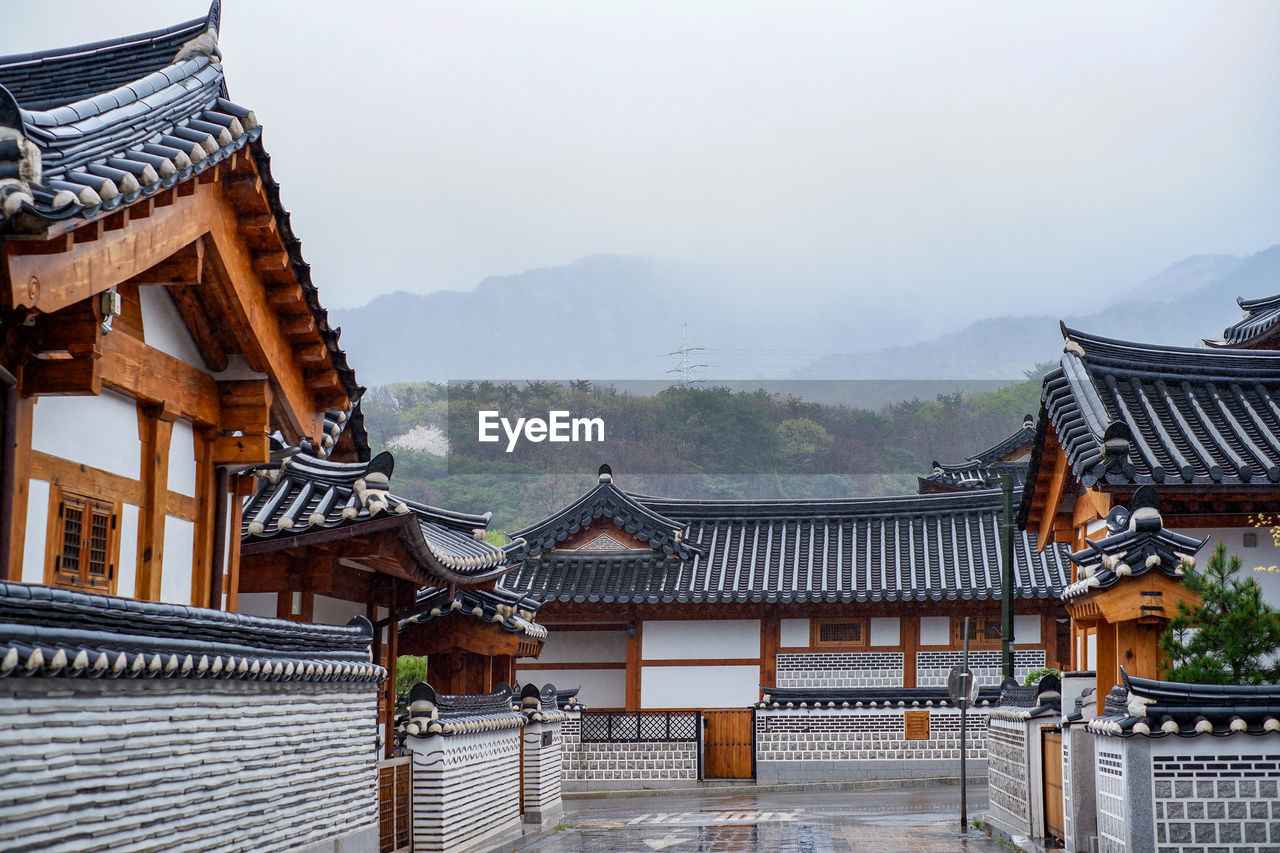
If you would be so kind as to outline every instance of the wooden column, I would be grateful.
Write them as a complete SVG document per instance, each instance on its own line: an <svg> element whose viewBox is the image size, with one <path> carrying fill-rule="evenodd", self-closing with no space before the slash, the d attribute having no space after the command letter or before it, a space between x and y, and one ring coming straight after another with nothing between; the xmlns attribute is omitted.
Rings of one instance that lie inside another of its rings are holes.
<svg viewBox="0 0 1280 853"><path fill-rule="evenodd" d="M641 706L642 656L642 638L643 624L642 620L636 619L629 625L628 632L626 670L626 690L625 694L626 710L639 710Z"/></svg>
<svg viewBox="0 0 1280 853"><path fill-rule="evenodd" d="M195 439L196 487L197 515L194 527L192 605L221 609L223 602L211 600L211 584L213 567L221 562L214 559L215 522L218 497L218 471L212 463L212 443L209 432L197 429L194 433Z"/></svg>
<svg viewBox="0 0 1280 853"><path fill-rule="evenodd" d="M168 465L173 423L180 413L166 404L154 406L139 406L138 411L141 448L141 463L142 503L139 514L136 587L135 594L139 599L155 601L160 599L164 554L163 550L168 496Z"/></svg>
<svg viewBox="0 0 1280 853"><path fill-rule="evenodd" d="M383 707L384 711L383 723L384 729L384 757L391 757L394 746L394 730L396 711L396 683L397 661L399 650L398 640L399 634L395 616L402 606L401 602L402 594L400 580L392 578L390 586L390 600L388 610L390 620L387 627L387 645L386 643L388 677L384 685Z"/></svg>
<svg viewBox="0 0 1280 853"><path fill-rule="evenodd" d="M780 617L776 610L770 610L761 620L760 676L759 674L760 685L776 686L776 671L777 655L780 642Z"/></svg>
<svg viewBox="0 0 1280 853"><path fill-rule="evenodd" d="M235 612L238 608L238 593L240 585L240 563L241 529L243 513L243 498L251 494L256 484L256 478L252 475L243 475L230 478L230 494L227 514L228 520L226 569L228 574L227 589L227 611Z"/></svg>
<svg viewBox="0 0 1280 853"><path fill-rule="evenodd" d="M900 616L900 636L903 652L903 687L915 687L917 679L916 664L916 653L919 647L920 625L919 615L912 615Z"/></svg>
<svg viewBox="0 0 1280 853"><path fill-rule="evenodd" d="M1097 653L1096 674L1097 700L1099 710L1112 687L1119 683L1119 673L1117 665L1117 648L1116 625L1100 621L1097 625Z"/></svg>
<svg viewBox="0 0 1280 853"><path fill-rule="evenodd" d="M1041 642L1045 649L1046 659L1046 666L1051 668L1064 669L1060 655L1058 644L1058 627L1056 619L1051 610L1046 610L1041 615Z"/></svg>
<svg viewBox="0 0 1280 853"><path fill-rule="evenodd" d="M35 398L21 396L17 395L14 471L5 473L11 476L13 493L10 550L8 557L9 579L15 581L22 580L29 497L32 430Z"/></svg>

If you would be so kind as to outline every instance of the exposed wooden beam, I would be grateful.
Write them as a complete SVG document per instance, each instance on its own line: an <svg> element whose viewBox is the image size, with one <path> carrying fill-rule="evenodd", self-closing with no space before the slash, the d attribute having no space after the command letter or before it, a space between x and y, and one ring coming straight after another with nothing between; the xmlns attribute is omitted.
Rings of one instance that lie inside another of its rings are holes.
<svg viewBox="0 0 1280 853"><path fill-rule="evenodd" d="M1055 442L1053 446L1056 451L1053 474L1048 486L1048 494L1043 507L1038 530L1037 548L1042 551L1049 540L1057 515L1058 507L1066 481L1067 463L1066 454Z"/></svg>
<svg viewBox="0 0 1280 853"><path fill-rule="evenodd" d="M266 435L243 435L241 436L218 436L213 441L213 461L214 465L245 466L256 464L263 464L270 461L270 438Z"/></svg>
<svg viewBox="0 0 1280 853"><path fill-rule="evenodd" d="M36 359L27 362L22 390L23 394L30 396L86 396L100 394L102 387L102 363L100 359L89 356L48 360Z"/></svg>
<svg viewBox="0 0 1280 853"><path fill-rule="evenodd" d="M166 289L189 331L207 367L214 372L220 372L227 369L229 362L228 356L212 325L202 308L194 287L171 286Z"/></svg>
<svg viewBox="0 0 1280 853"><path fill-rule="evenodd" d="M203 265L205 250L204 238L197 238L194 242L157 264L133 276L130 281L135 284L198 285L203 281Z"/></svg>
<svg viewBox="0 0 1280 853"><path fill-rule="evenodd" d="M216 382L205 373L128 335L113 333L103 337L102 385L134 397L146 404L167 404L200 425L215 426L220 423L219 395Z"/></svg>

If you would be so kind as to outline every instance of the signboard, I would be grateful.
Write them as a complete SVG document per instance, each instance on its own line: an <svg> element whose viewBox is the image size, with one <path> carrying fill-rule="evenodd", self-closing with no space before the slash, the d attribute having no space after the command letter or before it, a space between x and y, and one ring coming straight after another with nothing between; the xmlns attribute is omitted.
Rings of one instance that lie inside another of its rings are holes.
<svg viewBox="0 0 1280 853"><path fill-rule="evenodd" d="M906 711L904 715L904 740L929 740L930 711Z"/></svg>
<svg viewBox="0 0 1280 853"><path fill-rule="evenodd" d="M969 708L977 699L979 691L979 686L974 675L970 669L956 665L949 672L947 682L949 694L952 702L961 709Z"/></svg>

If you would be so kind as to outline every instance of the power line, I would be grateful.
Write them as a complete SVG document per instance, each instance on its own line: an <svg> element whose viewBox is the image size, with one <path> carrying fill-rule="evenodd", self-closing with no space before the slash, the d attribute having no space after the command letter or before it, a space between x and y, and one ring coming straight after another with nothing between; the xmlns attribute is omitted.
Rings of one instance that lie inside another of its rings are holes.
<svg viewBox="0 0 1280 853"><path fill-rule="evenodd" d="M690 326L686 323L682 325L683 331L682 346L667 355L672 356L679 356L680 360L674 369L666 371L667 374L677 374L679 378L679 387L686 388L693 383L702 381L694 378L693 373L694 369L710 367L705 363L694 363L692 353L705 351L705 347L694 347L690 345L688 329Z"/></svg>

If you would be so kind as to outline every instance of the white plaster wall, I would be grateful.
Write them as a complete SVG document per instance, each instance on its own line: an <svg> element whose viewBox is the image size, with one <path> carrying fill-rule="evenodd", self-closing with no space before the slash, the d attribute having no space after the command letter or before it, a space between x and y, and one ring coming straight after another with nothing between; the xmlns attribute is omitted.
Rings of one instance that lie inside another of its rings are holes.
<svg viewBox="0 0 1280 853"><path fill-rule="evenodd" d="M192 497L196 496L197 468L195 457L195 434L190 424L182 419L173 423L170 444L168 478L168 489Z"/></svg>
<svg viewBox="0 0 1280 853"><path fill-rule="evenodd" d="M781 619L780 624L780 647L808 647L810 640L810 619Z"/></svg>
<svg viewBox="0 0 1280 853"><path fill-rule="evenodd" d="M277 618L277 593L239 593L237 599L237 612L245 614L271 618Z"/></svg>
<svg viewBox="0 0 1280 853"><path fill-rule="evenodd" d="M944 616L928 616L920 618L920 646L949 646L951 641L950 634L950 617Z"/></svg>
<svg viewBox="0 0 1280 853"><path fill-rule="evenodd" d="M565 631L552 628L537 661L540 663L626 663L627 635L625 630L611 631Z"/></svg>
<svg viewBox="0 0 1280 853"><path fill-rule="evenodd" d="M1041 642L1041 618L1039 614L1018 615L1014 614L1014 639L1016 644L1020 646L1032 644L1037 644Z"/></svg>
<svg viewBox="0 0 1280 853"><path fill-rule="evenodd" d="M641 704L643 708L744 708L759 700L759 667L752 666L644 666L641 675Z"/></svg>
<svg viewBox="0 0 1280 853"><path fill-rule="evenodd" d="M169 515L165 520L163 560L161 570L161 593L160 600L168 603L192 605L193 562L194 550L194 523Z"/></svg>
<svg viewBox="0 0 1280 853"><path fill-rule="evenodd" d="M21 580L26 583L43 583L45 561L50 483L32 478L29 482L27 520L22 567Z"/></svg>
<svg viewBox="0 0 1280 853"><path fill-rule="evenodd" d="M136 597L137 550L140 507L130 504L123 504L119 524L120 543L119 560L117 566L117 583L116 594L123 597Z"/></svg>
<svg viewBox="0 0 1280 853"><path fill-rule="evenodd" d="M313 601L313 608L312 621L319 624L340 625L346 625L349 620L358 615L365 615L367 611L364 603L350 602L322 595L315 595ZM271 604L273 609L271 615L275 615L275 600L273 594Z"/></svg>
<svg viewBox="0 0 1280 853"><path fill-rule="evenodd" d="M1218 541L1226 543L1228 555L1238 555L1241 559L1242 566L1239 578L1256 580L1262 589L1264 598L1272 606L1280 606L1280 547L1276 546L1270 528L1178 528L1176 532L1198 539L1208 536L1209 540L1197 556L1197 566L1205 567ZM1243 543L1245 534L1256 534L1257 546L1245 547Z"/></svg>
<svg viewBox="0 0 1280 853"><path fill-rule="evenodd" d="M664 620L643 622L642 657L646 660L671 660L749 658L758 657L760 653L760 620Z"/></svg>
<svg viewBox="0 0 1280 853"><path fill-rule="evenodd" d="M900 644L900 621L898 617L870 618L870 646L890 646Z"/></svg>
<svg viewBox="0 0 1280 853"><path fill-rule="evenodd" d="M100 396L39 397L33 408L32 449L78 462L136 480L140 477L141 456L136 403L132 400L104 391Z"/></svg>
<svg viewBox="0 0 1280 853"><path fill-rule="evenodd" d="M139 286L145 343L188 364L207 371L207 367L188 329L167 291L161 286Z"/></svg>
<svg viewBox="0 0 1280 853"><path fill-rule="evenodd" d="M586 669L568 669L564 670L548 669L522 670L517 667L517 678L521 684L533 683L540 686L550 683L561 689L581 687L577 699L591 709L623 708L626 703L626 672L621 669L596 670Z"/></svg>

